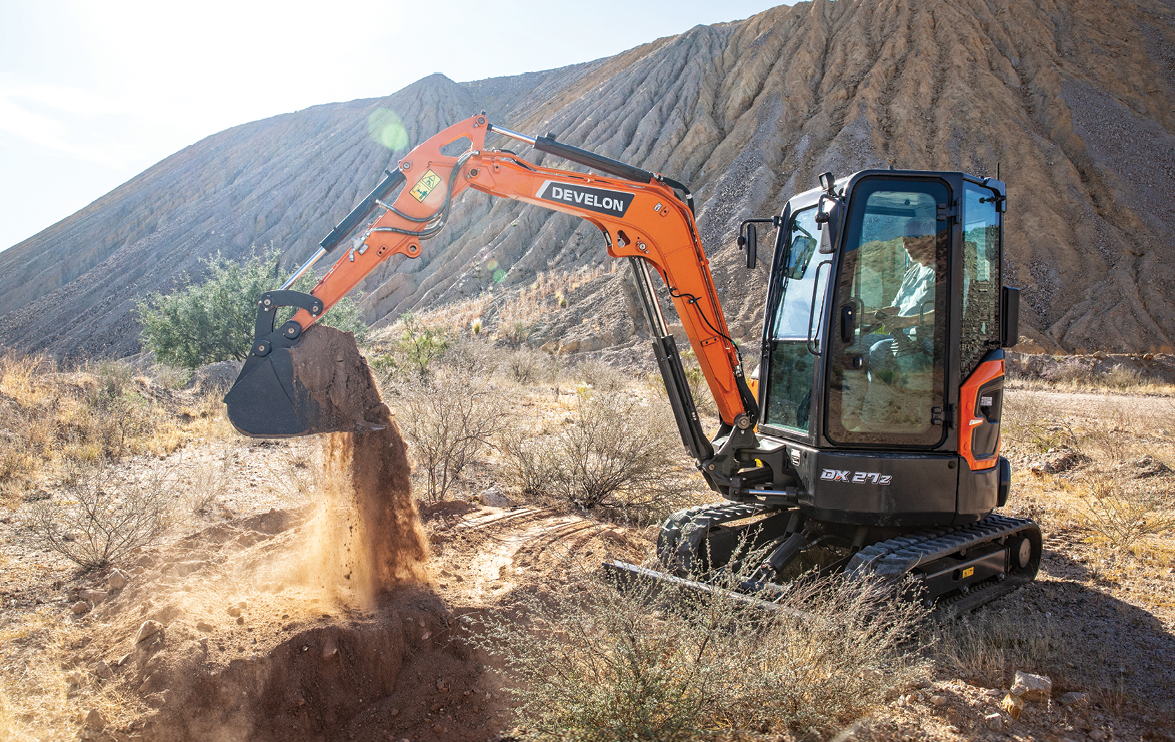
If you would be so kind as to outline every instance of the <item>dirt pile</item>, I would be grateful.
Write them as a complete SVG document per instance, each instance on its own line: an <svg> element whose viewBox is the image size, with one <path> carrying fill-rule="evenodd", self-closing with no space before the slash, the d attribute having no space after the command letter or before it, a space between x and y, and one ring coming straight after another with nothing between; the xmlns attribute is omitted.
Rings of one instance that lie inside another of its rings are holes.
<svg viewBox="0 0 1175 742"><path fill-rule="evenodd" d="M95 607L79 619L79 631L66 664L77 670L77 684L100 684L108 695L119 694L133 721L109 719L106 729L89 729L87 738L120 740L130 733L148 740L383 740L486 739L495 733L496 687L484 686L477 661L455 636L457 622L430 586L404 585L383 593L377 606L366 609L340 602L339 592L302 579L297 566L321 527L319 514L275 512L215 525L167 547L144 554L125 570L126 585L84 591Z"/></svg>

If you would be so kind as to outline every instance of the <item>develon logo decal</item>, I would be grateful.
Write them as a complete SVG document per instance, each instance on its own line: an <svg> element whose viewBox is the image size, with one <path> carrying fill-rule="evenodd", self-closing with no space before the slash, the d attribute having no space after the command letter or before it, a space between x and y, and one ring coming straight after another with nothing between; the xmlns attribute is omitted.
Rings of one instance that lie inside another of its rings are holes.
<svg viewBox="0 0 1175 742"><path fill-rule="evenodd" d="M634 197L632 193L620 192L561 182L545 181L536 194L538 198L552 202L565 203L599 213L620 217L624 216Z"/></svg>
<svg viewBox="0 0 1175 742"><path fill-rule="evenodd" d="M847 470L823 469L820 477L821 481L830 481L860 484L890 485L892 479L891 475L884 475L874 472L855 472Z"/></svg>

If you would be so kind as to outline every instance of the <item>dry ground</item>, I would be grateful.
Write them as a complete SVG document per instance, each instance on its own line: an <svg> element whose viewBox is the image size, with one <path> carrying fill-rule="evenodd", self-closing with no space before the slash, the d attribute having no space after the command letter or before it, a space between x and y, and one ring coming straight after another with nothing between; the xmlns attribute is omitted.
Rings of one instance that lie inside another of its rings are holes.
<svg viewBox="0 0 1175 742"><path fill-rule="evenodd" d="M124 566L130 583L97 601L86 590L106 590L106 571L91 574L17 536L21 517L38 497L62 495L49 475L4 502L0 522L0 739L116 739L496 739L516 726L495 674L459 640L462 615L509 611L517 595L564 579L567 555L586 565L614 556L637 562L650 556L659 509L641 509L636 517L578 512L554 502L526 502L506 484L501 456L491 451L477 456L444 501L420 507L433 552L431 583L367 606L315 571L317 441L255 442L222 431L166 449L125 456L109 466L125 477L164 473L177 520L165 541L133 555ZM1126 518L1139 493L1158 499L1170 513L1174 480L1175 398L1062 392L1020 387L1007 396L1005 447L1015 471L1010 513L1034 516L1047 534L1039 580L957 624L934 629L933 674L838 735L838 739L1171 739L1175 733L1175 532L1167 528L1125 539L1106 516ZM536 428L558 424L573 410L575 381L521 386L506 381L508 414ZM984 718L996 712L1016 669L1050 675L1054 682L1051 700L1029 703L1020 719L992 732ZM493 507L471 502L491 488L520 502L515 506ZM1089 706L1064 707L1058 699L1067 690L1089 693ZM145 621L157 622L159 638L136 641ZM663 510L708 497L690 489ZM192 392L168 392L190 406L200 404ZM642 382L627 382L625 394L649 394ZM733 732L716 738L757 738L754 734ZM1141 516L1152 525L1162 512ZM1101 499L1088 494L1102 482Z"/></svg>

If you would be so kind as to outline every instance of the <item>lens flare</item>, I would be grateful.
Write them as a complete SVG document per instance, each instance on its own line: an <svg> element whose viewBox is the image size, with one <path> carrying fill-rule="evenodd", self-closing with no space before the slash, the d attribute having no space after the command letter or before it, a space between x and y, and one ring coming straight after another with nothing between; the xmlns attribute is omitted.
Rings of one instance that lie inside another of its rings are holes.
<svg viewBox="0 0 1175 742"><path fill-rule="evenodd" d="M500 283L505 280L506 275L506 271L499 269L494 271L493 276L493 281L496 283Z"/></svg>
<svg viewBox="0 0 1175 742"><path fill-rule="evenodd" d="M486 265L486 269L492 273L498 269L499 265L497 261L491 258Z"/></svg>
<svg viewBox="0 0 1175 742"><path fill-rule="evenodd" d="M402 119L394 112L385 108L376 108L368 117L368 132L372 140L393 151L404 150L408 145L408 135L403 125Z"/></svg>

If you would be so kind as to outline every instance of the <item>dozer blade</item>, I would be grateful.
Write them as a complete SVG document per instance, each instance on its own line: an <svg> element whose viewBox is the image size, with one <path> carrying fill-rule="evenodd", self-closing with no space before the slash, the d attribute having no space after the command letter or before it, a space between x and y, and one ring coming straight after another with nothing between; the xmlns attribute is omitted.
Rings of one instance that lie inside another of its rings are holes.
<svg viewBox="0 0 1175 742"><path fill-rule="evenodd" d="M279 438L333 432L351 432L364 429L381 429L388 424L386 411L365 360L359 352L352 335L329 327L315 325L305 331L297 341L286 348L274 343L265 356L250 355L236 381L224 398L230 423L241 433L255 438Z"/></svg>

